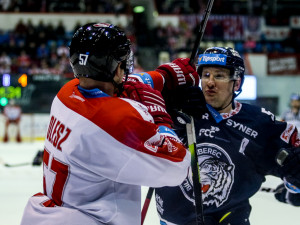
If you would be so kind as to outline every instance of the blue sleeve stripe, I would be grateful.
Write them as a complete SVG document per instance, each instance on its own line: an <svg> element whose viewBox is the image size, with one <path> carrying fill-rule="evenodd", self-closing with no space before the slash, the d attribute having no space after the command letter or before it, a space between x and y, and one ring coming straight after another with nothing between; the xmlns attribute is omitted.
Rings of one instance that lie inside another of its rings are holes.
<svg viewBox="0 0 300 225"><path fill-rule="evenodd" d="M146 72L143 72L139 73L132 74L129 76L136 76L140 78L144 84L148 84L149 85L153 88L154 88L154 85L152 77L147 73Z"/></svg>
<svg viewBox="0 0 300 225"><path fill-rule="evenodd" d="M169 134L169 135L177 137L177 134L170 128L166 126L159 126L158 132L161 134Z"/></svg>

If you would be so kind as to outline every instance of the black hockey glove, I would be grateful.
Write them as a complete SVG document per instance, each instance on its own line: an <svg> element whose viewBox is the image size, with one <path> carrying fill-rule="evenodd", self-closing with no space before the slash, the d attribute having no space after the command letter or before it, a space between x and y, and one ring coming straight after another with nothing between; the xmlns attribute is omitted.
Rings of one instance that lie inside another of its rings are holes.
<svg viewBox="0 0 300 225"><path fill-rule="evenodd" d="M274 193L276 199L281 202L293 205L294 206L300 206L300 194L298 194L290 193L286 188L284 184L279 184L281 185L278 185L275 191L275 195Z"/></svg>
<svg viewBox="0 0 300 225"><path fill-rule="evenodd" d="M43 160L43 155L44 151L40 150L40 152L39 150L33 160L32 165L35 166L40 166L42 164Z"/></svg>
<svg viewBox="0 0 300 225"><path fill-rule="evenodd" d="M286 186L293 191L297 192L299 191L300 193L300 147L294 147L292 148L280 149L277 155L276 160L278 164L282 167L283 176L285 183ZM297 187L292 187L295 186Z"/></svg>
<svg viewBox="0 0 300 225"><path fill-rule="evenodd" d="M207 112L206 103L204 96L200 87L196 86L189 86L191 87L184 86L172 91L167 90L167 91L164 90L162 94L166 102L167 111L172 115L174 111L181 111L190 116L196 117L200 117Z"/></svg>

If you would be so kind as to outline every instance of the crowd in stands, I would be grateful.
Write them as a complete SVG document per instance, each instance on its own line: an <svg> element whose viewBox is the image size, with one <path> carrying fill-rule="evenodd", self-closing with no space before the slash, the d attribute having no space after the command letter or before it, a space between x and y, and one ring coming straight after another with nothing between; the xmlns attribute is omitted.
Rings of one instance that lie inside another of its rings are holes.
<svg viewBox="0 0 300 225"><path fill-rule="evenodd" d="M67 31L62 20L55 26L51 23L46 23L42 20L35 26L30 19L27 21L20 20L13 29L6 31L0 30L0 74L7 73L18 73L39 74L43 73L50 74L71 74L72 72L68 59L68 45L74 32L81 24L77 24L72 31ZM199 29L199 23L193 24L188 21L180 20L178 27L171 24L162 27L159 23L153 30L147 31L143 28L142 32L138 32L137 28L131 24L127 27L122 27L133 44L132 49L137 56L139 52L139 46L150 47L156 50L157 54L162 51L168 52L171 61L177 57L179 52L191 52L195 39L195 35ZM26 0L2 0L0 10L10 12L51 12L55 11L86 12L117 13L131 13L129 0L80 0L48 1L44 0L40 1ZM213 20L208 22L201 47L203 49L215 45L231 46L235 48L241 53L253 52L258 53L283 52L294 53L300 51L300 34L299 30L291 32L287 39L283 41L268 41L250 36L246 38L242 37L237 40L232 40L224 35L224 25L217 20ZM203 10L197 6L202 4L203 0L195 1L173 1L162 0L159 5L156 0L157 9L161 12L182 13L186 13ZM140 69L136 60L136 69ZM194 11L188 10L189 8L194 7ZM239 32L234 28L233 33ZM215 1L217 6L219 1Z"/></svg>
<svg viewBox="0 0 300 225"><path fill-rule="evenodd" d="M89 13L129 13L131 9L130 8L130 0L50 0L52 1L42 0L38 1L34 0L0 0L0 11L7 12L66 12Z"/></svg>
<svg viewBox="0 0 300 225"><path fill-rule="evenodd" d="M0 30L0 43L1 47L0 60L0 74L7 73L18 73L39 74L43 73L48 74L63 74L71 72L68 60L68 40L69 38L62 21L55 28L51 23L46 25L42 19L37 26L32 25L32 21L28 20L26 24L22 19L16 25L14 29L6 32Z"/></svg>

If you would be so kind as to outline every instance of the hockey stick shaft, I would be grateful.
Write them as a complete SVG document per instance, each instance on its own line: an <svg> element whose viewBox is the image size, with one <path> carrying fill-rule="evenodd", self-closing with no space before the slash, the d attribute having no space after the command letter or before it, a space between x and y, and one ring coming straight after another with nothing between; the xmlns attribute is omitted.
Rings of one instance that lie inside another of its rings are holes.
<svg viewBox="0 0 300 225"><path fill-rule="evenodd" d="M195 63L195 59L197 55L201 40L202 40L203 36L206 26L209 16L210 15L214 0L209 0L207 4L207 9L206 7L205 13L201 22L199 30L197 34L193 49L191 55L190 59L189 64L192 65Z"/></svg>
<svg viewBox="0 0 300 225"><path fill-rule="evenodd" d="M149 187L146 197L143 207L141 214L141 225L143 225L145 219L150 203L153 193L154 189L155 188Z"/></svg>
<svg viewBox="0 0 300 225"><path fill-rule="evenodd" d="M191 118L191 123L187 123L186 129L187 129L188 144L190 152L191 152L191 161L192 175L194 192L195 200L196 222L196 225L204 225L203 205L202 202L202 193L201 182L199 172L199 168L197 156L195 150L196 152L196 138L194 124L194 120L192 116ZM194 65L196 56L197 56L199 47L202 40L203 36L209 16L210 15L214 0L209 0L207 6L206 10L200 25L199 31L197 34L193 49L191 54L189 63L190 65Z"/></svg>
<svg viewBox="0 0 300 225"><path fill-rule="evenodd" d="M204 225L203 205L202 204L202 192L200 178L199 171L199 167L196 152L196 137L195 133L194 120L192 116L191 118L191 122L186 124L188 143L189 149L191 153L191 160L192 176L194 192L195 200L196 223L196 225Z"/></svg>

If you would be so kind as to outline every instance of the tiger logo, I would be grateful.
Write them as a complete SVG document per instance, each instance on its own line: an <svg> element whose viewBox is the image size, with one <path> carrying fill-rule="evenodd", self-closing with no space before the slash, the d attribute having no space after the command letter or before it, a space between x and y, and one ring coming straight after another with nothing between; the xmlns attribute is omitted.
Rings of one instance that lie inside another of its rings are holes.
<svg viewBox="0 0 300 225"><path fill-rule="evenodd" d="M219 146L209 143L203 143L201 144L197 144L197 153L200 173L202 188L202 194L203 204L209 206L214 205L217 207L221 206L227 200L231 190L234 180L234 172L235 166L226 151ZM195 204L194 201L193 191L192 188L187 188L192 186L192 179L191 174L183 183L180 187L183 193L187 199Z"/></svg>
<svg viewBox="0 0 300 225"><path fill-rule="evenodd" d="M203 199L203 204L207 205L211 205L215 204L217 208L224 203L227 199L231 189L233 182L233 171L234 165L228 165L228 163L217 160L211 157L206 158L199 166L201 172L200 173L202 187Z"/></svg>

